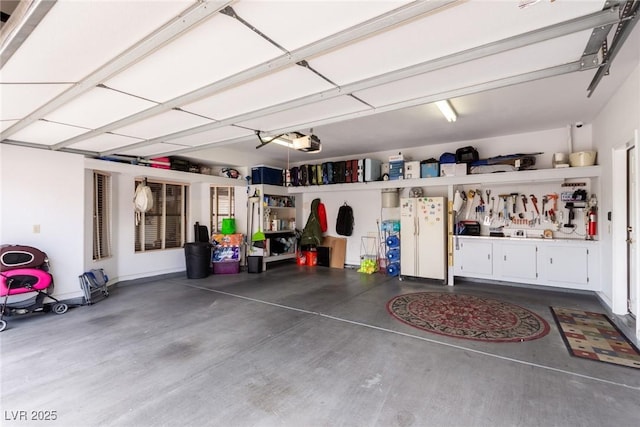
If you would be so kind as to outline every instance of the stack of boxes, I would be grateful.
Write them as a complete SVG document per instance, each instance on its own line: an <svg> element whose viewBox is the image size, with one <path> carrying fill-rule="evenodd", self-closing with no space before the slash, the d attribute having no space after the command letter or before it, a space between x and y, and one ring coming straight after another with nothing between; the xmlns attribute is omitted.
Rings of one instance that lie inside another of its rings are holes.
<svg viewBox="0 0 640 427"><path fill-rule="evenodd" d="M389 180L399 180L404 179L404 164L405 164L403 155L400 152L398 155L390 156L389 159Z"/></svg>
<svg viewBox="0 0 640 427"><path fill-rule="evenodd" d="M420 177L423 178L440 177L440 165L437 159L431 158L420 162Z"/></svg>
<svg viewBox="0 0 640 427"><path fill-rule="evenodd" d="M239 273L240 256L243 239L243 235L234 233L235 234L213 234L211 238L213 246L212 256L213 272L215 274L232 274Z"/></svg>

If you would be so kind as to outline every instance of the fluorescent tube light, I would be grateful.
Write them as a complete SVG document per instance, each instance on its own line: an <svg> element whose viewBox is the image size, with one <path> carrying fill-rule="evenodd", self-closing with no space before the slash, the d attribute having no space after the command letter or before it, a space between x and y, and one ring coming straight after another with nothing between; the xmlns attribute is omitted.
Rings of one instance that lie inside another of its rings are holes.
<svg viewBox="0 0 640 427"><path fill-rule="evenodd" d="M447 120L447 121L451 122L455 122L457 119L457 115L455 111L448 100L441 100L443 101L438 101L435 103L438 107Z"/></svg>

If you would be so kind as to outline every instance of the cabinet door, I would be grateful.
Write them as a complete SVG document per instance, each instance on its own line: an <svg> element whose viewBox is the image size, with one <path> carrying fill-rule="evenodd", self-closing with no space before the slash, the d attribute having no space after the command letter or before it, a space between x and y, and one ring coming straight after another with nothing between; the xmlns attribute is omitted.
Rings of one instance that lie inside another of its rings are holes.
<svg viewBox="0 0 640 427"><path fill-rule="evenodd" d="M512 278L515 279L537 279L537 248L535 244L510 244L506 242L502 244L501 265L502 276L506 279Z"/></svg>
<svg viewBox="0 0 640 427"><path fill-rule="evenodd" d="M492 243L479 241L461 240L455 253L457 269L460 275L489 275L493 274Z"/></svg>
<svg viewBox="0 0 640 427"><path fill-rule="evenodd" d="M545 255L543 260L546 265L545 270L546 274L545 277L548 281L565 283L570 284L587 284L589 280L588 277L588 249L585 247L550 246L545 249Z"/></svg>

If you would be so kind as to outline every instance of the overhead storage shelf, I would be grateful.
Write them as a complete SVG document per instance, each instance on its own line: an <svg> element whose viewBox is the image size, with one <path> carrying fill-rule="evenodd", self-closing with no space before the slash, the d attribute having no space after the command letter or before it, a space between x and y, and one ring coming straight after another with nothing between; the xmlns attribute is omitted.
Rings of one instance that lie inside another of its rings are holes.
<svg viewBox="0 0 640 427"><path fill-rule="evenodd" d="M423 187L449 186L475 184L486 184L495 183L506 184L528 182L550 182L576 178L593 178L601 176L601 166L589 166L587 167L575 167L507 172L499 172L487 174L474 174L459 176L412 179L402 180L368 182L292 187L288 187L288 193L304 193L369 190L392 188Z"/></svg>
<svg viewBox="0 0 640 427"><path fill-rule="evenodd" d="M227 186L246 187L246 180L235 179L211 175L187 172L150 167L89 158L85 158L85 168L89 169L132 174L140 177L144 177L162 179L170 179L179 182L199 183L200 182L223 186Z"/></svg>

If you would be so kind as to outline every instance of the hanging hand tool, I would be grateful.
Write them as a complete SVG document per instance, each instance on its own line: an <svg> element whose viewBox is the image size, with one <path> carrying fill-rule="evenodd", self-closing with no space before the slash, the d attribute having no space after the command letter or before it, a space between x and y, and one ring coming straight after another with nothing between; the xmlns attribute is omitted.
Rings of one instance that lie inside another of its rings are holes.
<svg viewBox="0 0 640 427"><path fill-rule="evenodd" d="M503 212L501 213L503 217L503 221L507 221L509 218L507 200L509 196L510 198L510 195L508 194L501 194L498 196L502 199L503 205Z"/></svg>
<svg viewBox="0 0 640 427"><path fill-rule="evenodd" d="M464 207L466 207L467 203L467 199L466 192L464 191L460 191L460 196L463 202ZM460 212L458 212L458 215L462 212L463 208L461 205L460 210Z"/></svg>
<svg viewBox="0 0 640 427"><path fill-rule="evenodd" d="M512 207L513 217L515 217L517 200L517 195L518 197L519 193L512 193L510 194L512 202Z"/></svg>
<svg viewBox="0 0 640 427"><path fill-rule="evenodd" d="M494 208L496 199L497 198L493 197L491 199L491 206L489 206L489 218L492 219L493 219L493 213L495 210ZM490 190L486 190L490 193L492 191Z"/></svg>
<svg viewBox="0 0 640 427"><path fill-rule="evenodd" d="M551 209L549 209L549 217L551 221L555 223L556 221L556 217L555 213L557 209L556 203L557 205L558 194L554 193L552 194L548 194L547 196L548 200L552 201L553 205Z"/></svg>
<svg viewBox="0 0 640 427"><path fill-rule="evenodd" d="M548 222L548 211L546 210L546 206L548 202L548 197L545 195L544 194L542 201L542 210L544 214L545 220L543 221Z"/></svg>
<svg viewBox="0 0 640 427"><path fill-rule="evenodd" d="M537 203L537 199L535 195L533 194L532 194L528 197L530 197L531 201L536 213L536 218L539 225L540 223L540 213L538 209Z"/></svg>
<svg viewBox="0 0 640 427"><path fill-rule="evenodd" d="M485 210L484 206L485 204L484 200L482 196L482 190L478 189L475 190L475 191L479 198L479 204L477 208L476 209L476 213L480 213L480 217L481 217ZM478 215L476 215L476 220L478 219Z"/></svg>
<svg viewBox="0 0 640 427"><path fill-rule="evenodd" d="M557 201L559 197L557 193L552 193L554 194L548 194L547 196L550 201L552 201L553 205L552 208L555 212L557 209Z"/></svg>
<svg viewBox="0 0 640 427"><path fill-rule="evenodd" d="M469 219L470 212L473 204L474 203L475 191L473 190L468 190L467 194L468 200L468 205L465 219Z"/></svg>

